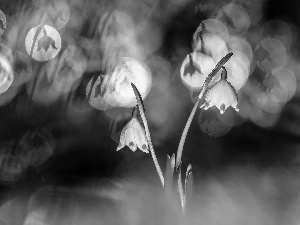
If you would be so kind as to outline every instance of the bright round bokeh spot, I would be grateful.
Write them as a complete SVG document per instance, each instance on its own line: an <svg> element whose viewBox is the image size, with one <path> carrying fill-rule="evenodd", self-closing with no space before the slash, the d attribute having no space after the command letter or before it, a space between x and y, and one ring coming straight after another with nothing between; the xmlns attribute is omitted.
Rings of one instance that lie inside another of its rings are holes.
<svg viewBox="0 0 300 225"><path fill-rule="evenodd" d="M250 17L247 11L241 4L229 3L225 5L224 5L220 11L219 9L219 12L216 18L222 21L226 24L230 34L234 35L239 34L237 35L242 35L246 33L250 27L251 24Z"/></svg>
<svg viewBox="0 0 300 225"><path fill-rule="evenodd" d="M4 28L3 30L0 26L0 36L3 34L6 28L6 17L4 13L0 10L0 23L2 23L2 27Z"/></svg>
<svg viewBox="0 0 300 225"><path fill-rule="evenodd" d="M28 33L25 40L25 45L28 55L32 56L32 58L38 61L47 61L53 58L57 55L61 48L61 37L57 30L54 28L48 25L44 25L42 28L38 26L31 29ZM34 40L35 38L36 36L36 40ZM35 33L40 32L37 34Z"/></svg>
<svg viewBox="0 0 300 225"><path fill-rule="evenodd" d="M0 53L5 56L5 58L10 62L8 63L13 64L14 62L14 58L12 48L8 42L3 39L0 38Z"/></svg>
<svg viewBox="0 0 300 225"><path fill-rule="evenodd" d="M211 57L201 53L197 52L194 52L187 55L182 64L180 70L180 74L182 83L190 90L194 91L201 90L205 80L210 72L212 71L215 65L214 61Z"/></svg>
<svg viewBox="0 0 300 225"><path fill-rule="evenodd" d="M247 65L247 57L241 52L237 52L237 50L224 66L226 68L227 72L227 79L236 90L237 91L243 87L247 81L250 73L249 69L249 65ZM221 69L213 79L211 83L216 83L221 77L221 71L222 73Z"/></svg>
<svg viewBox="0 0 300 225"><path fill-rule="evenodd" d="M152 78L151 73L147 66L140 62L134 59L128 57L124 57L121 62L114 70L111 75L99 76L94 83L92 78L86 88L86 95L89 100L90 104L95 108L99 110L105 110L114 107L124 107L129 108L134 106L137 104L135 95L132 89L131 84L132 82L137 87L143 100L147 96L151 88L152 84Z"/></svg>
<svg viewBox="0 0 300 225"><path fill-rule="evenodd" d="M196 30L193 35L193 41L196 42L200 33L203 33L203 29L204 30L210 33L215 34L223 38L227 38L229 35L228 29L227 29L226 25L219 20L210 18L209 19L203 20L200 24Z"/></svg>
<svg viewBox="0 0 300 225"><path fill-rule="evenodd" d="M195 43L193 51L200 51L212 57L215 62L216 63L221 60L223 56L225 56L228 52L227 44L224 39L220 36L216 34L210 33L205 33L201 35L201 37Z"/></svg>
<svg viewBox="0 0 300 225"><path fill-rule="evenodd" d="M258 67L263 71L267 73L271 72L274 68L279 67L283 68L286 66L288 59L287 49L281 41L275 38L273 38L267 37L260 41L257 45L255 49L256 61Z"/></svg>
<svg viewBox="0 0 300 225"><path fill-rule="evenodd" d="M14 79L13 70L11 65L8 61L5 56L0 53L0 94L6 92L11 85Z"/></svg>
<svg viewBox="0 0 300 225"><path fill-rule="evenodd" d="M105 100L113 106L118 107L132 107L137 104L135 95L132 89L131 84L132 82L137 87L143 100L148 94L151 88L152 83L152 79L150 70L144 65L140 62L131 58L125 57L123 59L124 61L118 66L115 69L111 76L107 76L103 81L107 88L107 91L105 95Z"/></svg>

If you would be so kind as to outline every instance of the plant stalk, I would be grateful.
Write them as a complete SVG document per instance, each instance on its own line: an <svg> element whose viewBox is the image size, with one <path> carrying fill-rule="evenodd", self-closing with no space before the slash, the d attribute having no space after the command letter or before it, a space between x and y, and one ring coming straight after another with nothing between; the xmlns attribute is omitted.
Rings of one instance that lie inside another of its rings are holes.
<svg viewBox="0 0 300 225"><path fill-rule="evenodd" d="M152 143L149 130L147 121L144 110L143 103L141 96L136 86L132 83L131 84L132 87L137 100L138 106L139 111L144 125L146 137L150 151L153 161L160 179L162 185L164 188L164 179L163 174L159 165Z"/></svg>
<svg viewBox="0 0 300 225"><path fill-rule="evenodd" d="M178 169L178 167L181 163L182 154L184 145L188 131L197 109L200 102L209 84L213 78L217 73L224 65L230 58L233 54L234 53L229 53L225 56L224 56L212 71L207 77L205 81L201 91L198 96L193 108L187 121L182 134L179 144L177 152L176 161L176 169Z"/></svg>

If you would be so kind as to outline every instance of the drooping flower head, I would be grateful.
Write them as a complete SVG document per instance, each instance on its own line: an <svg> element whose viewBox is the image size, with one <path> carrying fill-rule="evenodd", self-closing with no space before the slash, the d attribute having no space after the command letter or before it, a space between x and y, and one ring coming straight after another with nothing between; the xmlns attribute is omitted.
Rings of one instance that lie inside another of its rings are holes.
<svg viewBox="0 0 300 225"><path fill-rule="evenodd" d="M237 105L238 101L238 97L235 89L231 84L231 83L227 81L227 72L225 68L223 66L223 70L221 75L221 79L212 86L208 91L205 98L204 102L200 107L205 109L206 110L211 107L215 106L219 109L221 114L223 114L228 107L231 106L237 111L238 111Z"/></svg>
<svg viewBox="0 0 300 225"><path fill-rule="evenodd" d="M118 148L117 146L117 151L118 151L126 146L127 145L134 153L138 148L142 151L149 154L149 148L148 146L146 137L145 132L137 118L137 109L135 108L133 112L133 115L131 120L126 124L121 133L119 144Z"/></svg>

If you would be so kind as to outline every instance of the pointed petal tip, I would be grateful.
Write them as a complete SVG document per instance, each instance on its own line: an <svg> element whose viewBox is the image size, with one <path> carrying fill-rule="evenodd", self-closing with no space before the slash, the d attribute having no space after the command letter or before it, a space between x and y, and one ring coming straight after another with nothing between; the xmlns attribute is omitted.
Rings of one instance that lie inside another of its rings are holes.
<svg viewBox="0 0 300 225"><path fill-rule="evenodd" d="M202 105L201 104L201 109L202 107L205 111L206 110L211 107L211 102L209 101L210 102L204 101Z"/></svg>
<svg viewBox="0 0 300 225"><path fill-rule="evenodd" d="M220 108L220 113L223 114L225 112L226 108L225 109L225 104L223 103Z"/></svg>
<svg viewBox="0 0 300 225"><path fill-rule="evenodd" d="M148 146L144 144L143 143L141 150L146 153L149 153Z"/></svg>
<svg viewBox="0 0 300 225"><path fill-rule="evenodd" d="M118 151L124 148L125 146L124 142L122 145L122 142L120 142L116 150L117 151Z"/></svg>
<svg viewBox="0 0 300 225"><path fill-rule="evenodd" d="M141 150L145 153L149 153L149 150L147 148L146 150Z"/></svg>
<svg viewBox="0 0 300 225"><path fill-rule="evenodd" d="M137 146L135 145L129 145L131 146L127 146L134 152L137 150Z"/></svg>
<svg viewBox="0 0 300 225"><path fill-rule="evenodd" d="M238 109L237 104L235 104L231 106L235 109L235 111L239 112L237 111L239 111L239 107Z"/></svg>

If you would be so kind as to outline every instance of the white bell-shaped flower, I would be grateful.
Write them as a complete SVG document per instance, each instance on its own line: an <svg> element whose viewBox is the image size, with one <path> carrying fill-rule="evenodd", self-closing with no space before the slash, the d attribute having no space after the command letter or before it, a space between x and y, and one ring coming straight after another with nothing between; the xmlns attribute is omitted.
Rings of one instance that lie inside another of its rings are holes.
<svg viewBox="0 0 300 225"><path fill-rule="evenodd" d="M237 106L238 101L238 97L235 89L227 80L227 72L225 68L223 66L223 70L221 75L221 79L209 89L206 95L204 102L200 107L205 109L206 110L211 107L215 106L219 109L221 114L223 114L228 107L231 106L237 111L239 110Z"/></svg>
<svg viewBox="0 0 300 225"><path fill-rule="evenodd" d="M142 127L136 116L136 112L137 110L136 108L133 116L131 120L126 124L121 133L119 144L118 148L117 146L117 151L118 151L126 146L127 145L134 153L138 148L142 151L149 154L148 146L144 129Z"/></svg>

